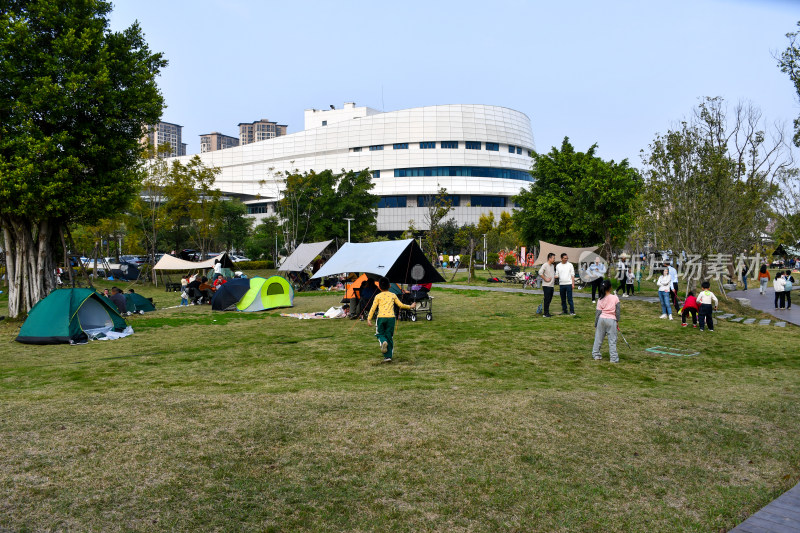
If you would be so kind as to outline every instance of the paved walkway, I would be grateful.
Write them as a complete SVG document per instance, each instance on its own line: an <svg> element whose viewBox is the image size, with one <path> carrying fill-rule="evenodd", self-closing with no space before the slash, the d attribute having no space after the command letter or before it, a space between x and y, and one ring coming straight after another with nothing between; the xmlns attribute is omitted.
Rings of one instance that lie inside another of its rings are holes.
<svg viewBox="0 0 800 533"><path fill-rule="evenodd" d="M526 289L521 288L521 285L511 286L504 284L499 284L496 286L477 286L452 284L451 283L437 285L437 287L449 289L475 290L493 292L516 293L522 293L534 295L543 295L542 290ZM591 298L591 287L588 286L581 290L573 290L573 298ZM644 301L652 303L659 303L658 297L640 296L631 296L626 299ZM554 295L554 300L559 299L559 294L557 290Z"/></svg>
<svg viewBox="0 0 800 533"><path fill-rule="evenodd" d="M776 310L774 307L774 288L768 287L765 295L761 295L758 288L745 291L741 290L727 292L728 298L746 298L750 300L752 307L759 310L770 314L780 320L796 325L800 325L800 291L792 291L793 304L790 309Z"/></svg>
<svg viewBox="0 0 800 533"><path fill-rule="evenodd" d="M746 520L729 532L732 533L800 533L800 483L760 510L752 515Z"/></svg>

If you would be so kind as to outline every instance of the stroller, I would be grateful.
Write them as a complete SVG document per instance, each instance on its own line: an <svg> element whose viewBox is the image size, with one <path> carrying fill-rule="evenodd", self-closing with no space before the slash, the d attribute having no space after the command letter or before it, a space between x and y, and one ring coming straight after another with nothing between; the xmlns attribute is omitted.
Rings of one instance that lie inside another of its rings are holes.
<svg viewBox="0 0 800 533"><path fill-rule="evenodd" d="M428 290L418 290L402 294L401 301L406 304L417 303L417 308L408 310L400 309L398 316L398 320L410 320L416 323L418 315L424 314L426 320L431 321L433 317L432 310L432 303L433 297L429 295Z"/></svg>

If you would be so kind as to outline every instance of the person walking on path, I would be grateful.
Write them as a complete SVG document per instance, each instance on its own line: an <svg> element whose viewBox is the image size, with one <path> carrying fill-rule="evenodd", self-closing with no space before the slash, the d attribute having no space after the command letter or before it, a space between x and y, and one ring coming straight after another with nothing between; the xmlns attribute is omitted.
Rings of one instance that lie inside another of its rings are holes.
<svg viewBox="0 0 800 533"><path fill-rule="evenodd" d="M741 273L741 277L744 289L746 292L748 289L747 276L749 272L747 265L743 264L742 267Z"/></svg>
<svg viewBox="0 0 800 533"><path fill-rule="evenodd" d="M656 281L658 288L658 293L660 304L661 302L662 313L660 317L662 319L669 317L669 321L673 319L670 304L670 294L672 286L672 281L667 268L664 268L661 276Z"/></svg>
<svg viewBox="0 0 800 533"><path fill-rule="evenodd" d="M700 293L697 298L697 301L699 305L699 327L700 331L704 331L705 325L707 322L710 333L714 331L712 310L716 310L718 306L718 300L714 294L710 291L710 281L703 281L701 286L703 290Z"/></svg>
<svg viewBox="0 0 800 533"><path fill-rule="evenodd" d="M767 286L770 280L770 276L767 269L767 266L762 264L759 271L758 279L760 286L760 294L763 295L765 294Z"/></svg>
<svg viewBox="0 0 800 533"><path fill-rule="evenodd" d="M540 268L538 272L539 275L542 279L542 289L544 294L543 311L543 317L548 318L552 316L550 313L549 309L554 293L554 285L555 271L553 265L555 258L555 253L549 253L546 261Z"/></svg>
<svg viewBox="0 0 800 533"><path fill-rule="evenodd" d="M619 283L616 292L622 292L623 296L626 282L627 274L627 266L625 262L626 258L622 255L620 255L619 260L616 266L616 275L619 281Z"/></svg>
<svg viewBox="0 0 800 533"><path fill-rule="evenodd" d="M600 290L606 271L606 266L598 256L593 263L589 265L587 271L591 279L592 293L592 303L596 302L595 296Z"/></svg>
<svg viewBox="0 0 800 533"><path fill-rule="evenodd" d="M383 361L388 363L392 361L394 344L393 339L393 335L395 327L395 306L401 309L412 309L416 308L416 302L409 305L402 303L395 294L389 291L390 284L387 278L383 277L379 280L379 287L381 291L374 299L367 320L368 325L372 326L371 318L377 313L376 328L375 336L379 339L380 350L384 357Z"/></svg>
<svg viewBox="0 0 800 533"><path fill-rule="evenodd" d="M562 314L567 315L567 301L569 304L569 314L575 316L573 299L574 279L575 270L572 264L568 262L568 255L565 253L561 253L561 262L555 268L556 275L559 279L561 303L562 307Z"/></svg>
<svg viewBox="0 0 800 533"><path fill-rule="evenodd" d="M775 296L774 301L775 309L784 309L785 305L785 294L784 296L785 282L784 275L783 271L779 271L776 275L773 284L775 292Z"/></svg>
<svg viewBox="0 0 800 533"><path fill-rule="evenodd" d="M784 291L786 302L786 308L787 310L791 308L791 292L793 285L795 281L791 274L791 270L787 270L785 273L784 284Z"/></svg>
<svg viewBox="0 0 800 533"><path fill-rule="evenodd" d="M610 280L604 280L600 288L599 298L596 306L595 321L595 336L592 354L594 360L602 360L600 349L604 338L607 336L609 345L609 357L611 363L618 363L619 360L616 343L621 310L620 300L617 296L611 293L611 284Z"/></svg>

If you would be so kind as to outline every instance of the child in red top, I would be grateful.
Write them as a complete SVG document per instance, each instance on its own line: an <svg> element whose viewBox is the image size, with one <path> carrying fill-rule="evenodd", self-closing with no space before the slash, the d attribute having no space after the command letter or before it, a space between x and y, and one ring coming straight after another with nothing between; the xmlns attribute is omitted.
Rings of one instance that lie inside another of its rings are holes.
<svg viewBox="0 0 800 533"><path fill-rule="evenodd" d="M687 320L689 313L691 313L693 322L693 327L697 329L697 315L699 308L698 304L693 292L690 291L686 299L682 308L682 327L687 327Z"/></svg>

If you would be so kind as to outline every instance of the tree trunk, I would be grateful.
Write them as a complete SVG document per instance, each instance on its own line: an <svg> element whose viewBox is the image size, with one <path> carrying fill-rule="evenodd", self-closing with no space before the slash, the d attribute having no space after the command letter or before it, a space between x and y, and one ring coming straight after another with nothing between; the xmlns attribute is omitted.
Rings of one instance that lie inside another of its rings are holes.
<svg viewBox="0 0 800 533"><path fill-rule="evenodd" d="M7 271L9 300L8 305L9 316L15 318L27 313L40 300L45 297L56 287L54 254L57 223L48 219L38 222L7 216L0 218L3 234Z"/></svg>

